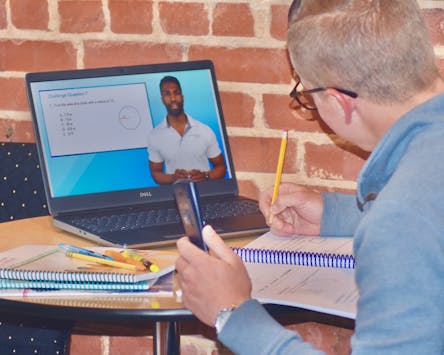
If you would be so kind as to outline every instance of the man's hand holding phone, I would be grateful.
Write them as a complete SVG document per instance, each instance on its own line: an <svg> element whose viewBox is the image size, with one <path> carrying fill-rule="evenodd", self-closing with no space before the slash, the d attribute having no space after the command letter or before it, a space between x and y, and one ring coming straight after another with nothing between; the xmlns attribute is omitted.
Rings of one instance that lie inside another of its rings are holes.
<svg viewBox="0 0 444 355"><path fill-rule="evenodd" d="M224 242L211 226L207 225L203 230L204 241L211 253L205 253L195 247L185 238L179 239L177 243L179 257L176 262L177 279L181 290L182 303L195 314L201 321L210 326L215 326L216 316L220 310L241 305L247 300L251 298L251 282L242 260Z"/></svg>

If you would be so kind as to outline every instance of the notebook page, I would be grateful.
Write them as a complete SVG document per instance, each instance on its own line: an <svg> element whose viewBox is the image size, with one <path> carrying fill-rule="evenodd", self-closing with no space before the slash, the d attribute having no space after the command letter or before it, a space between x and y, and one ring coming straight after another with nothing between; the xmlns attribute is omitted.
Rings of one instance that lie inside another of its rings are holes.
<svg viewBox="0 0 444 355"><path fill-rule="evenodd" d="M276 250L299 251L321 253L332 253L344 255L353 255L353 238L339 237L300 236L296 236L282 237L273 235L271 232L267 232L246 245L245 248L252 248Z"/></svg>
<svg viewBox="0 0 444 355"><path fill-rule="evenodd" d="M348 269L276 264L245 263L248 272L253 285L252 296L264 303L271 303L298 307L353 319L356 317L357 301L359 296L354 277L354 270ZM352 238L326 238L307 236L277 237L268 232L248 244L245 248L256 248L324 253L333 253L352 256L353 244Z"/></svg>
<svg viewBox="0 0 444 355"><path fill-rule="evenodd" d="M293 306L354 319L356 314L358 295L358 291L354 281L354 271L352 270L312 267L303 266L268 264L258 264L246 263L246 268L253 284L252 297L257 299L261 302Z"/></svg>

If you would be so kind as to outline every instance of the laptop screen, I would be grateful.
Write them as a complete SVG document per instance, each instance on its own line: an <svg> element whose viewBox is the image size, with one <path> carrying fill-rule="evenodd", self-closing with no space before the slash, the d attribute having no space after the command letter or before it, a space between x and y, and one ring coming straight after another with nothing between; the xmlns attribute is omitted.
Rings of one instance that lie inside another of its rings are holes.
<svg viewBox="0 0 444 355"><path fill-rule="evenodd" d="M210 61L198 61L140 66L107 68L27 74L26 78L40 160L43 166L45 185L50 209L61 212L87 208L100 208L118 205L168 200L173 198L171 186L156 183L150 168L149 138L155 128L166 124L167 108L162 100L160 81L166 77L174 77L180 84L183 100L183 110L186 114L189 122L197 122L211 132L214 149L222 155L226 165L226 173L221 179L202 182L199 188L202 195L237 193L237 189L213 65ZM161 141L165 147L183 142ZM208 158L208 170L213 166Z"/></svg>

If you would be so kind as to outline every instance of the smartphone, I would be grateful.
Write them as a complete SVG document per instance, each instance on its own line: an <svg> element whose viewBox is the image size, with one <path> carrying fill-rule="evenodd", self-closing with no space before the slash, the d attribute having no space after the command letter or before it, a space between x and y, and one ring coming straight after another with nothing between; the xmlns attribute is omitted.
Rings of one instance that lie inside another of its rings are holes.
<svg viewBox="0 0 444 355"><path fill-rule="evenodd" d="M203 240L202 229L205 224L203 220L200 207L198 191L195 182L188 180L178 180L173 185L174 193L176 202L186 235L188 236L191 242L203 250L208 251L207 247Z"/></svg>

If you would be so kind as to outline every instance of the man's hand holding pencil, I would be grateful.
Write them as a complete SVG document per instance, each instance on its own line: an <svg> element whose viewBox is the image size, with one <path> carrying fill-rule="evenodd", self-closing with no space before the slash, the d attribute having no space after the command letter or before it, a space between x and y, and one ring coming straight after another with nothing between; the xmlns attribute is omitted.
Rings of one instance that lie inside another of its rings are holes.
<svg viewBox="0 0 444 355"><path fill-rule="evenodd" d="M323 208L323 202L322 197L319 192L313 191L303 186L292 183L281 183L281 179L287 142L287 132L283 132L274 186L262 192L259 201L259 206L264 216L268 219L268 223L273 233L277 235L287 236L288 235L319 235Z"/></svg>

